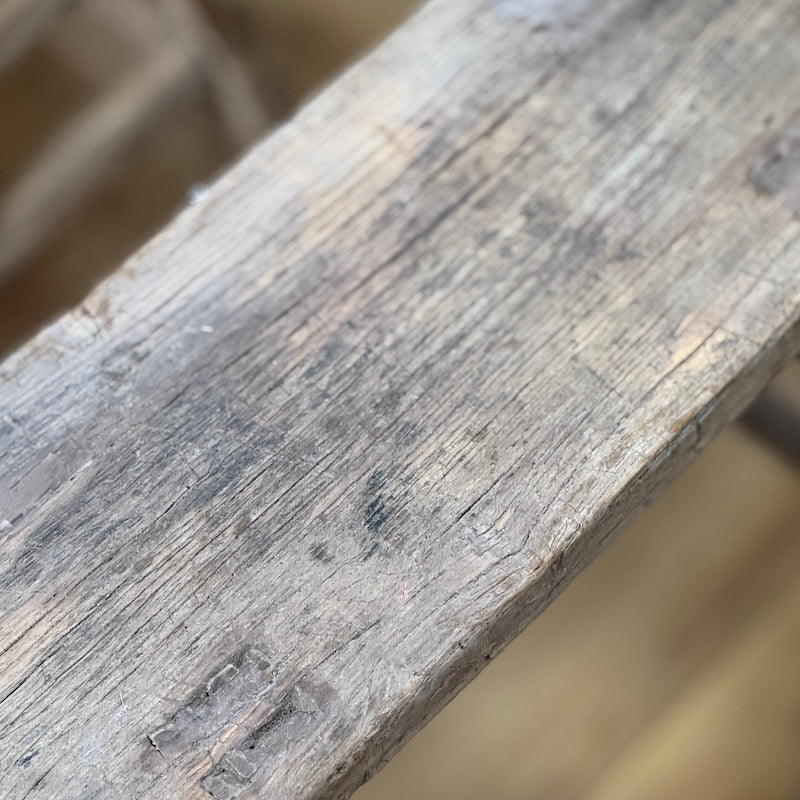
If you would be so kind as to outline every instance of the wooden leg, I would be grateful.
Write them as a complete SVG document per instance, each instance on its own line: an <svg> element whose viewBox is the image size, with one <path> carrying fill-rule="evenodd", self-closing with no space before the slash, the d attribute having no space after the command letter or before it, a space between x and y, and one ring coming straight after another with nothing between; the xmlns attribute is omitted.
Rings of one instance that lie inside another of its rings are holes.
<svg viewBox="0 0 800 800"><path fill-rule="evenodd" d="M257 93L241 64L222 39L205 20L193 0L158 0L158 5L172 30L172 35L195 55L209 87L213 103L233 140L243 147L265 132L270 120Z"/></svg>
<svg viewBox="0 0 800 800"><path fill-rule="evenodd" d="M742 421L750 430L758 435L785 457L800 468L800 413L774 389L767 389L742 417Z"/></svg>
<svg viewBox="0 0 800 800"><path fill-rule="evenodd" d="M0 5L0 70L8 66L25 53L32 43L56 20L79 0L1 0Z"/></svg>

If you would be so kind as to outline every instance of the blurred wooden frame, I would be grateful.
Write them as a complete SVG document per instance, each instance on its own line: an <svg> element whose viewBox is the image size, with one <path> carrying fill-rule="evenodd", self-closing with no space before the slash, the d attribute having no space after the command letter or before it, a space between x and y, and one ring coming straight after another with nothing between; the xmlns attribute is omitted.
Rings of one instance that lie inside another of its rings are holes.
<svg viewBox="0 0 800 800"><path fill-rule="evenodd" d="M58 224L77 197L90 187L119 152L169 118L179 106L207 90L227 130L238 145L245 145L262 133L270 119L242 67L191 0L7 0L0 7L0 71L12 64L64 16L76 11L120 40L134 64L119 81L55 134L39 157L0 200L0 279L13 271ZM60 52L84 72L88 71L86 52L92 49L74 36L60 43L54 38Z"/></svg>

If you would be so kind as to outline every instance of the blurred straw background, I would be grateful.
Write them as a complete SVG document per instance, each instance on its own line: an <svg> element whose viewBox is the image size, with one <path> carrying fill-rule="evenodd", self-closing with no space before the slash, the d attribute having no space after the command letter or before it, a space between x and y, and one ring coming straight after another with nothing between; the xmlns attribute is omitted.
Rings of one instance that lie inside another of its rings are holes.
<svg viewBox="0 0 800 800"><path fill-rule="evenodd" d="M800 470L736 426L722 437L588 569L526 632L356 796L360 800L457 798L623 800L669 798L792 800L800 790ZM56 313L79 302L88 290L186 203L193 187L211 179L243 148L269 130L340 67L397 25L414 6L407 0L0 0L0 264L11 264L0 276L0 353L8 351ZM800 366L794 364L777 379L781 390L800 407ZM76 179L80 143L92 139L90 182ZM33 8L27 29L18 23Z"/></svg>

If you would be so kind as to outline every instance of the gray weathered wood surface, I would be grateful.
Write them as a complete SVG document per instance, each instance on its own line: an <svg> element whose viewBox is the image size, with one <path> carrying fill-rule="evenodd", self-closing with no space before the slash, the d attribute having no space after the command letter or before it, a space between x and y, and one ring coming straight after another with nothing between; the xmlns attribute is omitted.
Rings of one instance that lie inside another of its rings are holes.
<svg viewBox="0 0 800 800"><path fill-rule="evenodd" d="M1 713L3 793L8 797L115 798L344 797L485 664L594 555L611 533L749 402L800 343L800 13L794 0L595 0L433 0L413 20L256 149L79 307L0 366Z"/></svg>

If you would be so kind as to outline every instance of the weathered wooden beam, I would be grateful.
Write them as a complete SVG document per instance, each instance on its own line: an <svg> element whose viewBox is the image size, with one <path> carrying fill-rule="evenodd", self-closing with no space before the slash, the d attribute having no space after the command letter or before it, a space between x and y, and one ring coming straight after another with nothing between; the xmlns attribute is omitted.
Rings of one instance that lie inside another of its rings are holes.
<svg viewBox="0 0 800 800"><path fill-rule="evenodd" d="M654 3L650 0L433 0L413 20L258 147L77 309L44 332L0 367L0 526L2 535L0 705L5 790L12 796L155 798L344 797L386 759L545 606L625 520L751 401L800 344L800 226L795 191L800 173L796 129L800 27L793 0Z"/></svg>

